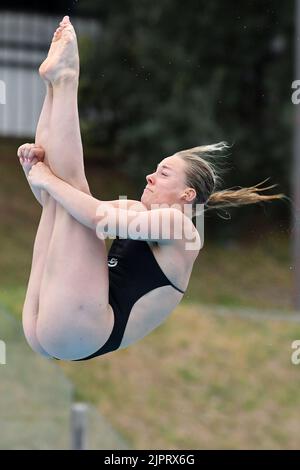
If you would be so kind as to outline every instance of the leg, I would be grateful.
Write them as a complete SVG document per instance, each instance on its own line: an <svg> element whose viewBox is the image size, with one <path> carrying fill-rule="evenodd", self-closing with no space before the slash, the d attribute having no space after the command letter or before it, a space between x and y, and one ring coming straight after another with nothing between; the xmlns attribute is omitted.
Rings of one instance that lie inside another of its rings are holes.
<svg viewBox="0 0 300 470"><path fill-rule="evenodd" d="M107 256L105 242L98 239L94 232L78 223L57 203L55 222L42 279L39 301L39 312L36 331L39 342L46 351L53 356L62 359L78 359L89 355L101 347L109 337L114 322L113 313L108 301L108 277ZM62 73L59 80L53 80L53 100L48 150L49 165L57 176L83 191L89 192L84 169L77 103L78 73L77 76Z"/></svg>
<svg viewBox="0 0 300 470"><path fill-rule="evenodd" d="M29 344L33 350L47 357L51 357L41 346L37 338L36 332L39 304L39 296L43 271L55 221L56 203L49 195L46 191L41 191L41 196L43 204L43 210L40 221L34 245L31 271L24 303L22 317L24 333ZM50 129L53 100L53 88L51 82L45 79L46 90L46 94L36 131L35 142L43 147L45 151L44 162L49 165L48 150L48 142ZM52 42L48 56L54 51L57 46L54 42ZM62 31L60 27L57 31Z"/></svg>
<svg viewBox="0 0 300 470"><path fill-rule="evenodd" d="M40 117L38 122L35 139L35 143L42 146L45 150L44 163L50 166L48 155L48 141L50 130L51 116L53 101L53 88L50 82L45 81L46 89L46 93ZM41 190L41 194L43 203L48 200L49 196L44 190Z"/></svg>
<svg viewBox="0 0 300 470"><path fill-rule="evenodd" d="M49 135L51 119L51 115L53 102L53 88L51 83L45 80L46 93L41 113L39 119L36 131L35 142L37 145L41 145L45 150L45 164L49 164L47 153L47 143Z"/></svg>
<svg viewBox="0 0 300 470"><path fill-rule="evenodd" d="M51 139L49 139L48 150L49 164L53 173L82 191L90 194L89 186L85 175L82 144L80 130L77 99L78 89L78 78L53 85L53 105L51 117Z"/></svg>
<svg viewBox="0 0 300 470"><path fill-rule="evenodd" d="M85 192L90 193L88 183L85 176L82 144L80 132L80 125L78 113L78 105L77 100L79 76L79 60L77 42L75 32L69 21L60 23L65 25L58 29L54 36L47 59L43 63L40 68L40 74L46 82L51 84L52 95L50 99L51 103L51 120L41 123L42 128L47 128L47 136L51 128L51 138L46 140L45 150L48 157L49 165L53 173L62 179ZM59 139L55 137L59 128ZM62 148L64 152L64 158L62 158Z"/></svg>
<svg viewBox="0 0 300 470"><path fill-rule="evenodd" d="M56 208L56 202L43 190L41 194L43 203L43 208L41 217L34 244L33 255L31 270L25 299L23 309L22 318L24 334L29 344L33 350L47 357L50 357L40 344L36 335L36 329L39 306L39 294L41 285L41 281L46 259L48 249L51 238L54 225ZM36 133L36 143L44 147L46 146L47 138L49 131L52 103L53 90L51 84L46 82L46 94L43 106L39 120ZM48 163L47 152L45 153L45 162Z"/></svg>
<svg viewBox="0 0 300 470"><path fill-rule="evenodd" d="M48 200L44 204L42 213L34 245L31 271L26 294L22 315L22 319L24 334L31 348L35 351L46 357L51 357L42 347L37 337L36 331L39 307L39 296L42 277L45 265L46 258L54 224L56 207L56 202L48 196Z"/></svg>

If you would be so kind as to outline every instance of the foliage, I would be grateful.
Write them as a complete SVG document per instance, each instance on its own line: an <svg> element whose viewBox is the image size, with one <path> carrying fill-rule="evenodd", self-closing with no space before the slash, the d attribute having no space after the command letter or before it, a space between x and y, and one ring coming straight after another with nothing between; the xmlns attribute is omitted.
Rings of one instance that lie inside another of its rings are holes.
<svg viewBox="0 0 300 470"><path fill-rule="evenodd" d="M292 77L292 55L290 51L292 38L293 6L291 2L253 0L239 3L234 0L219 2L164 0L150 4L144 0L125 0L121 2L96 2L86 1L78 5L78 11L99 19L99 36L93 43L82 42L82 59L81 106L85 141L102 148L105 154L109 151L112 160L138 179L153 168L160 159L180 149L225 140L234 144L226 184L252 184L269 176L280 185L281 190L288 191L290 144L292 107L290 97Z"/></svg>

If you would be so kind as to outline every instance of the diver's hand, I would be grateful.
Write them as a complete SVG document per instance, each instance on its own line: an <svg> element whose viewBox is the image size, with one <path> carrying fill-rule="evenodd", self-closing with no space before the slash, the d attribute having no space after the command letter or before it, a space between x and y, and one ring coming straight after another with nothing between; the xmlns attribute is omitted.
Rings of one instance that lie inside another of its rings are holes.
<svg viewBox="0 0 300 470"><path fill-rule="evenodd" d="M28 174L31 169L33 165L44 160L45 153L44 148L40 146L33 143L32 144L28 143L25 143L18 148L17 154L19 158L19 160L26 174Z"/></svg>
<svg viewBox="0 0 300 470"><path fill-rule="evenodd" d="M50 182L53 177L55 178L55 176L47 165L42 162L37 162L35 165L34 164L28 174L27 178L30 185L36 188L44 189L47 190L47 186Z"/></svg>

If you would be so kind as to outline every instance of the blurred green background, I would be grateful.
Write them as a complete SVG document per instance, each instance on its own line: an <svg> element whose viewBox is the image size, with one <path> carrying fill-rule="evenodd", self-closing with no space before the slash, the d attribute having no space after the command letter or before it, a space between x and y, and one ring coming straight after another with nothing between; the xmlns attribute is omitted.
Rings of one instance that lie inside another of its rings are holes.
<svg viewBox="0 0 300 470"><path fill-rule="evenodd" d="M81 76L79 101L87 178L93 195L102 199L114 199L123 194L138 200L145 182L145 177L161 159L181 149L225 140L234 145L221 168L225 187L253 185L268 177L278 190L290 196L293 107L290 99L293 67L294 2L267 1L223 2L164 0L155 3L142 0L126 0L118 2L90 1L45 3L42 13L61 12L99 20L101 27L96 40L84 35L79 38L81 65ZM300 445L298 411L299 404L300 368L291 363L291 341L300 338L299 317L292 312L292 282L293 268L290 251L291 204L285 201L208 213L205 222L205 244L195 264L189 287L182 303L164 324L146 338L127 349L84 363L55 363L73 383L76 399L91 402L134 449L258 448L296 449ZM31 193L16 157L16 148L29 139L29 135L21 139L0 138L1 169L0 174L0 303L15 318L20 319L30 270L33 243L41 211Z"/></svg>

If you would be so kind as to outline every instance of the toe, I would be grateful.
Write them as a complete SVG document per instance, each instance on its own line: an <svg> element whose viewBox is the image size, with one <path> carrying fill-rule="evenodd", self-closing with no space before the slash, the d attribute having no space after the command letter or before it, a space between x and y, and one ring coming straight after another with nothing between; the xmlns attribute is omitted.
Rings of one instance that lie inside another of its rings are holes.
<svg viewBox="0 0 300 470"><path fill-rule="evenodd" d="M69 16L64 16L63 20L60 22L60 25L64 25L70 23Z"/></svg>
<svg viewBox="0 0 300 470"><path fill-rule="evenodd" d="M74 41L76 38L76 36L73 31L68 29L64 29L62 33L62 38L67 42Z"/></svg>
<svg viewBox="0 0 300 470"><path fill-rule="evenodd" d="M76 36L75 31L72 25L69 25L65 27L62 32L63 34L68 33L72 34L73 38L74 37Z"/></svg>

